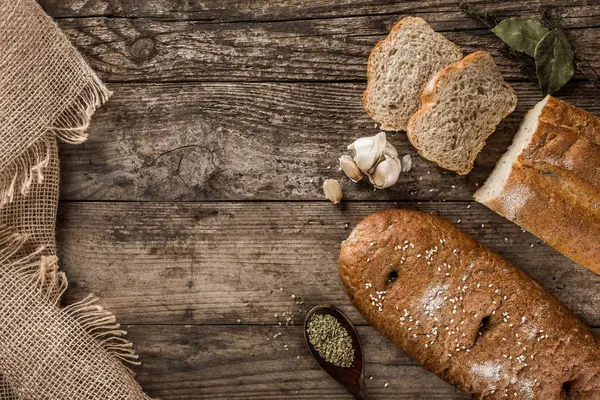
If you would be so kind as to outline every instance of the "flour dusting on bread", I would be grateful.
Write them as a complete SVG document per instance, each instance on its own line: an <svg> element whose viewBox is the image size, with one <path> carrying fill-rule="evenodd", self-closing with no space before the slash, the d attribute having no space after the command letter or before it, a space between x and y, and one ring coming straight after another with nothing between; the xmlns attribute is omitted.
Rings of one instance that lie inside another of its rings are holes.
<svg viewBox="0 0 600 400"><path fill-rule="evenodd" d="M425 310L428 316L433 317L436 310L440 309L444 302L443 295L446 291L448 289L448 285L435 285L428 289L422 297L420 303Z"/></svg>
<svg viewBox="0 0 600 400"><path fill-rule="evenodd" d="M598 241L600 230L600 119L592 114L548 95L528 112L510 146L484 184L474 195L475 200L483 204L527 230L576 262L600 274L600 248Z"/></svg>
<svg viewBox="0 0 600 400"><path fill-rule="evenodd" d="M531 195L529 188L525 185L515 185L502 193L500 199L503 208L507 218L512 221L514 221L522 208L527 202Z"/></svg>
<svg viewBox="0 0 600 400"><path fill-rule="evenodd" d="M493 384L500 381L503 375L503 366L498 362L485 362L483 363L471 363L469 367L470 372L476 376L484 379L491 388L495 388Z"/></svg>
<svg viewBox="0 0 600 400"><path fill-rule="evenodd" d="M368 321L409 355L438 375L470 394L492 400L531 396L535 399L564 400L564 383L569 381L570 396L581 398L600 391L600 350L596 335L531 278L499 256L486 249L448 222L436 216L407 210L378 212L362 221L354 230L353 240L342 245L339 263L340 276L352 301ZM378 293L385 293L385 298L370 298Z"/></svg>

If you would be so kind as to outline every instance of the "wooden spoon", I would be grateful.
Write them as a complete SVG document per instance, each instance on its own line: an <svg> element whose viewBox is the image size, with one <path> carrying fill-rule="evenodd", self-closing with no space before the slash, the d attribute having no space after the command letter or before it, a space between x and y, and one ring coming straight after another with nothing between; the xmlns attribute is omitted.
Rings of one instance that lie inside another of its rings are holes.
<svg viewBox="0 0 600 400"><path fill-rule="evenodd" d="M365 388L364 365L364 356L361 342L357 331L347 316L338 309L332 306L320 305L310 310L306 316L304 324L304 332L305 340L312 355L322 370L324 371L344 387L358 400L370 400ZM307 331L310 318L315 314L319 314L330 315L337 319L342 326L346 329L351 338L354 351L354 361L350 367L340 367L328 362L322 358L310 342Z"/></svg>

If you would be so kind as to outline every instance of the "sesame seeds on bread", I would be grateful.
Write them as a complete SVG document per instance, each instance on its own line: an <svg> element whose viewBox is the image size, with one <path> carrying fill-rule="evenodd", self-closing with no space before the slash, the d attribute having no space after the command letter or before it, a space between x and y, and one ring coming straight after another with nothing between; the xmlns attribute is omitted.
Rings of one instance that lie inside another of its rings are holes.
<svg viewBox="0 0 600 400"><path fill-rule="evenodd" d="M445 380L477 398L492 400L509 398L542 400L585 399L600 399L600 353L597 335L529 276L498 255L480 245L477 241L442 218L410 210L391 210L376 213L361 221L342 245L339 260L339 273L351 300L369 322L410 356Z"/></svg>
<svg viewBox="0 0 600 400"><path fill-rule="evenodd" d="M491 56L487 52L478 51L451 65L436 74L428 83L422 94L422 107L410 118L407 131L408 137L421 156L443 167L463 175L470 173L478 154L484 146L487 138L494 132L501 120L514 111L517 101L516 93L504 80Z"/></svg>
<svg viewBox="0 0 600 400"><path fill-rule="evenodd" d="M368 61L367 70L368 85L363 97L363 103L368 115L381 125L382 130L405 130L410 117L421 105L420 94L430 78L439 70L462 58L462 52L460 48L440 34L435 32L424 19L412 17L406 17L397 23L392 29L386 39L378 43L371 53Z"/></svg>

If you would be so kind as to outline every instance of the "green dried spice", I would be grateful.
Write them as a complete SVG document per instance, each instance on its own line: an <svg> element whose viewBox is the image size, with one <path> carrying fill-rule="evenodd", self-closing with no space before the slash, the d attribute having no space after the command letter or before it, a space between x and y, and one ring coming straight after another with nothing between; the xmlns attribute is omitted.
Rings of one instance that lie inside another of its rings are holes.
<svg viewBox="0 0 600 400"><path fill-rule="evenodd" d="M479 20L487 26L511 48L504 53L509 57L518 61L522 70L532 77L530 65L535 67L535 74L544 94L551 94L561 89L572 77L576 67L590 80L595 83L600 82L600 75L570 41L562 25L562 19L555 16L549 9L541 8L542 23L518 18L508 18L496 24L496 19L492 14L479 11L468 3L462 2L459 7L468 15Z"/></svg>
<svg viewBox="0 0 600 400"><path fill-rule="evenodd" d="M568 40L560 29L554 29L546 34L539 42L536 47L535 52L536 72L538 77L539 83L544 95L553 93L557 91L571 79L574 73L574 53Z"/></svg>
<svg viewBox="0 0 600 400"><path fill-rule="evenodd" d="M515 50L523 52L533 57L535 53L536 46L540 41L549 31L545 26L538 22L530 20L525 20L518 18L509 18L502 21L491 30L497 36Z"/></svg>
<svg viewBox="0 0 600 400"><path fill-rule="evenodd" d="M309 319L307 330L310 342L322 358L326 361L335 365L346 368L351 367L354 360L354 349L352 345L352 340L346 329L342 326L336 318L331 315L325 314L315 314Z"/></svg>

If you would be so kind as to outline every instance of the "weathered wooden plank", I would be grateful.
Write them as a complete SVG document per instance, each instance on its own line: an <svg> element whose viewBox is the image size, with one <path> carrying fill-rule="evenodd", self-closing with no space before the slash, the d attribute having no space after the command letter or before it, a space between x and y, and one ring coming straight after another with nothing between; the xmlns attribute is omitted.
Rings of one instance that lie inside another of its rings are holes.
<svg viewBox="0 0 600 400"><path fill-rule="evenodd" d="M248 21L275 21L320 18L334 18L385 14L426 16L430 21L439 21L445 24L439 28L449 30L454 28L467 29L482 27L479 23L458 10L456 0L428 0L415 2L399 1L382 1L372 2L360 0L323 0L318 2L302 0L256 0L249 2L233 0L225 0L209 3L197 1L158 0L148 1L120 0L95 0L82 2L78 0L38 0L47 12L53 17L82 17L97 16L114 17L159 18L175 20L193 20L221 22ZM570 1L566 5L563 0L527 1L512 0L494 1L470 1L470 3L501 18L519 16L529 18L539 18L539 6L547 7L564 16L565 25L571 27L598 26L600 21L595 2L582 0Z"/></svg>
<svg viewBox="0 0 600 400"><path fill-rule="evenodd" d="M369 17L355 17L258 23L233 23L213 24L195 20L177 21L136 18L88 18L59 20L59 25L106 81L231 81L364 80L368 54L376 43L385 36L398 19L398 15L377 15ZM517 63L501 55L502 42L487 29L475 30L449 31L446 35L466 51L485 50L491 53L505 76L510 79L522 79L526 77L519 69ZM580 50L596 69L600 69L600 54L595 50L600 36L600 27L571 30L571 35ZM432 21L433 28L439 29L444 27L442 23Z"/></svg>
<svg viewBox="0 0 600 400"><path fill-rule="evenodd" d="M163 399L241 398L279 399L283 397L297 399L349 399L349 395L323 373L312 359L304 343L303 332L301 326L287 327L251 326L156 326L138 325L125 327L141 356L142 367L136 369L138 379L150 395ZM468 398L427 371L419 367L372 327L358 327L365 353L367 385L369 392L378 399L464 399Z"/></svg>
<svg viewBox="0 0 600 400"><path fill-rule="evenodd" d="M164 400L173 399L184 400L211 398L242 399L252 398L261 399L346 399L350 397L345 391L319 369L306 348L301 327L223 326L128 326L127 329L140 354L143 366L137 369L137 378L149 394ZM416 365L371 327L360 327L359 331L364 343L367 362L366 366L367 384L370 393L377 399L464 399L468 398L429 372Z"/></svg>
<svg viewBox="0 0 600 400"><path fill-rule="evenodd" d="M356 137L376 134L377 129L362 107L361 99L364 83L334 84L300 83L288 84L246 83L205 83L201 84L109 85L115 94L93 117L88 142L81 146L61 146L62 182L62 199L67 200L148 200L154 201L241 200L255 199L280 200L322 200L322 179L339 177L344 183L345 198L351 200L404 200L408 199L447 200L470 200L477 184L482 183L509 144L525 112L542 98L539 88L529 83L513 83L520 99L517 109L490 139L477 161L475 170L466 177L456 175L419 158L403 132L389 136L401 154L413 154L413 171L401 176L400 183L390 189L374 192L368 183L354 185L337 170L337 158ZM595 100L597 89L587 82L572 82L560 94L563 99L600 115L600 104Z"/></svg>
<svg viewBox="0 0 600 400"><path fill-rule="evenodd" d="M300 324L305 310L317 304L328 303L339 306L358 323L365 323L349 302L337 274L337 260L339 245L358 221L374 211L394 207L394 203L348 203L339 208L324 202L226 203L90 203L62 203L59 222L61 260L72 283L69 295L72 300L92 291L102 297L107 307L118 314L123 323L214 324L278 324L284 312L294 313L293 323ZM600 325L600 312L597 305L600 301L600 276L571 262L500 216L478 204L430 202L401 205L429 212L436 212L454 222L461 220L459 226L488 246L527 271L571 309L593 325ZM298 297L304 301L299 312Z"/></svg>

